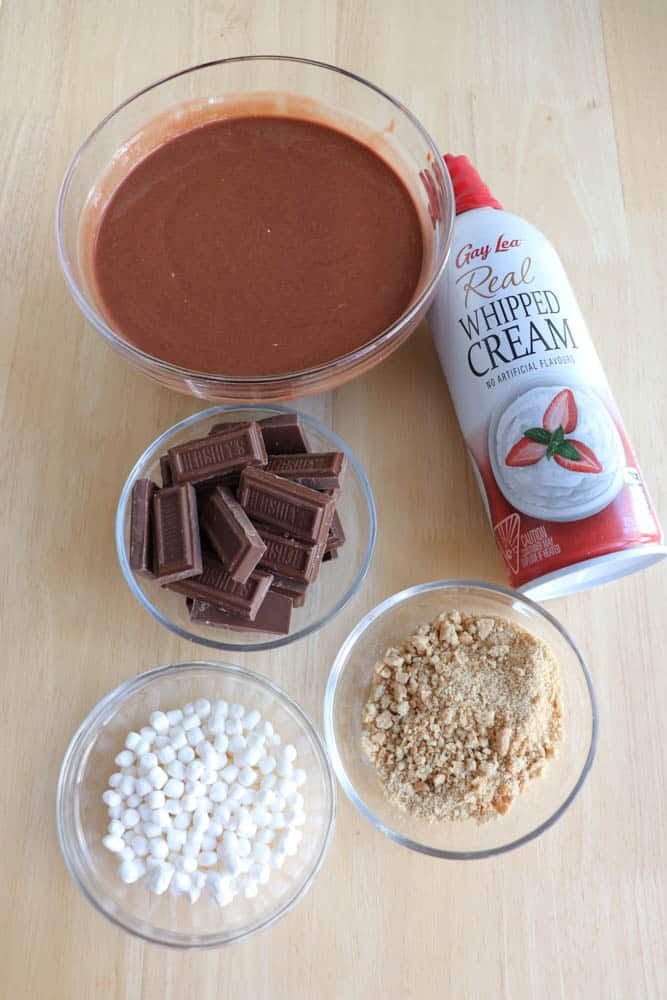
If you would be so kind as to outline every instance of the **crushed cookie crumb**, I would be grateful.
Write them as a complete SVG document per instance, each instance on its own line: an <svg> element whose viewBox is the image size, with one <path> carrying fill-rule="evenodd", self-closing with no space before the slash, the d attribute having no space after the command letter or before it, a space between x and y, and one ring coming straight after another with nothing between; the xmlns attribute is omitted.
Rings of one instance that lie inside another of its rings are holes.
<svg viewBox="0 0 667 1000"><path fill-rule="evenodd" d="M382 682L373 684L362 713L362 747L373 763L388 799L401 809L429 821L473 818L480 822L505 814L528 782L541 775L547 760L555 755L563 732L559 666L547 644L508 619L462 613L455 610L442 613L432 623L419 626L411 636L387 652L374 668Z"/></svg>

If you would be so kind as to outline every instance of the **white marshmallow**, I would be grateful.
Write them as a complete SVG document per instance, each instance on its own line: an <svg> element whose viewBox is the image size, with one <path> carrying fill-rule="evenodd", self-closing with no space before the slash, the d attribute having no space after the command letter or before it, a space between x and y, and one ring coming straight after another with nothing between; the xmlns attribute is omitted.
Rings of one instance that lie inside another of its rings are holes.
<svg viewBox="0 0 667 1000"><path fill-rule="evenodd" d="M108 789L103 793L102 798L105 804L111 807L122 805L121 804L123 800L122 796L119 792L112 789Z"/></svg>
<svg viewBox="0 0 667 1000"><path fill-rule="evenodd" d="M146 776L148 780L155 789L162 790L168 779L168 775L163 769L156 765Z"/></svg>
<svg viewBox="0 0 667 1000"><path fill-rule="evenodd" d="M183 781L172 777L165 783L163 790L165 797L172 799L180 799L184 793L184 785Z"/></svg>
<svg viewBox="0 0 667 1000"><path fill-rule="evenodd" d="M124 749L115 757L115 763L120 767L125 768L130 767L134 763L135 757L134 753L128 749Z"/></svg>
<svg viewBox="0 0 667 1000"><path fill-rule="evenodd" d="M170 725L169 719L165 713L161 711L155 711L150 715L149 720L150 724L157 734L165 733L169 729Z"/></svg>
<svg viewBox="0 0 667 1000"><path fill-rule="evenodd" d="M200 720L206 719L211 714L211 702L204 698L199 698L194 703L194 710Z"/></svg>
<svg viewBox="0 0 667 1000"><path fill-rule="evenodd" d="M138 881L146 872L146 868L141 859L136 859L123 861L118 870L120 877L125 884L132 884Z"/></svg>
<svg viewBox="0 0 667 1000"><path fill-rule="evenodd" d="M148 806L153 810L157 810L163 808L165 805L165 795L164 791L158 789L152 789L151 783L147 783L152 790L148 793L147 802Z"/></svg>
<svg viewBox="0 0 667 1000"><path fill-rule="evenodd" d="M160 895L167 891L175 872L174 866L170 862L165 862L154 865L150 869L147 880L150 890L155 894Z"/></svg>
<svg viewBox="0 0 667 1000"><path fill-rule="evenodd" d="M183 730L187 733L194 729L199 728L200 724L199 716L195 713L193 708L193 712L185 716L182 723Z"/></svg>
<svg viewBox="0 0 667 1000"><path fill-rule="evenodd" d="M170 764L174 760L176 759L176 752L171 743L168 743L158 751L157 755L159 763L166 765Z"/></svg>
<svg viewBox="0 0 667 1000"><path fill-rule="evenodd" d="M169 847L166 841L161 838L154 838L149 841L149 849L151 856L160 860L165 860L169 853Z"/></svg>
<svg viewBox="0 0 667 1000"><path fill-rule="evenodd" d="M122 780L124 776L121 772L116 772L111 775L108 781L108 784L111 789L116 789L119 787Z"/></svg>
<svg viewBox="0 0 667 1000"><path fill-rule="evenodd" d="M122 836L109 834L102 839L102 843L105 848L113 853L120 853L124 848L126 846Z"/></svg>
<svg viewBox="0 0 667 1000"><path fill-rule="evenodd" d="M187 744L178 751L178 760L188 766L195 758L195 749L188 744Z"/></svg>
<svg viewBox="0 0 667 1000"><path fill-rule="evenodd" d="M168 711L166 714L169 724L172 728L180 724L183 718L183 713L181 709L176 709Z"/></svg>
<svg viewBox="0 0 667 1000"><path fill-rule="evenodd" d="M204 734L202 730L198 725L196 727L189 729L186 734L188 743L195 748L204 740Z"/></svg>
<svg viewBox="0 0 667 1000"><path fill-rule="evenodd" d="M130 829L136 826L140 821L140 815L134 808L130 808L125 810L122 816L122 821L126 828Z"/></svg>
<svg viewBox="0 0 667 1000"><path fill-rule="evenodd" d="M124 745L127 749L134 752L138 744L142 739L139 733L132 731L127 734Z"/></svg>

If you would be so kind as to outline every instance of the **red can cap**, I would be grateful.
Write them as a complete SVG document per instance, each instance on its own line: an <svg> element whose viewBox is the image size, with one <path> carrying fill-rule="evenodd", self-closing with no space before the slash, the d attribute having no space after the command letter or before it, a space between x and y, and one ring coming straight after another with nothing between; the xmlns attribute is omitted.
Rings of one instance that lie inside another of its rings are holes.
<svg viewBox="0 0 667 1000"><path fill-rule="evenodd" d="M444 158L452 181L454 191L456 211L457 215L473 209L485 207L491 207L495 209L502 209L502 205L494 198L491 192L467 157L463 155L457 156L446 154Z"/></svg>

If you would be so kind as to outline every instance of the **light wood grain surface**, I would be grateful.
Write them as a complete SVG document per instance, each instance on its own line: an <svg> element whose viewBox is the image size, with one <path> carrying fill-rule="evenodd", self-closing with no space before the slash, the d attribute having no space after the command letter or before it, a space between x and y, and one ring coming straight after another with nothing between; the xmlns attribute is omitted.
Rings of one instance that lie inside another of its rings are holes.
<svg viewBox="0 0 667 1000"><path fill-rule="evenodd" d="M101 696L124 679L156 664L195 657L203 651L177 639L144 614L123 583L113 548L112 521L119 489L135 457L156 434L202 404L159 388L130 371L85 324L66 292L54 255L53 212L60 179L75 148L106 111L143 84L191 63L235 54L273 51L325 59L366 75L408 103L446 150L469 153L503 204L544 228L564 258L660 511L667 517L665 419L667 228L665 103L667 11L664 0L537 0L449 3L438 0L265 0L261 2L198 0L5 0L0 11L0 216L3 257L0 275L1 550L2 633L0 827L0 997L75 1000L181 1000L185 997L345 1000L349 998L637 998L667 996L666 901L667 566L549 606L578 639L591 666L600 701L601 733L597 762L581 796L559 824L541 839L506 857L479 863L441 863L402 851L367 825L341 795L334 845L322 874L300 907L271 931L233 949L185 955L134 941L92 910L68 877L55 840L54 795L60 759L76 726ZM281 652L242 658L286 687L319 722L327 669L343 637L365 611L398 588L433 577L504 579L473 479L461 459L461 439L427 329L421 329L397 355L358 382L302 405L331 423L364 461L377 496L381 532L372 571L356 602L319 635Z"/></svg>

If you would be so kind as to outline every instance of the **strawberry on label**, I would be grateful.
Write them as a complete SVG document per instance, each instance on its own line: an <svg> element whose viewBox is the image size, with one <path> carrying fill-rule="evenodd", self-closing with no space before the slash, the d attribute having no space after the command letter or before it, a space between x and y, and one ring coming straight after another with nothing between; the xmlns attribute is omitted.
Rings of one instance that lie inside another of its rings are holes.
<svg viewBox="0 0 667 1000"><path fill-rule="evenodd" d="M576 428L578 416L575 398L571 390L565 388L554 397L545 411L543 419L543 427L551 432L557 431L558 427L562 427L564 433L570 433Z"/></svg>
<svg viewBox="0 0 667 1000"><path fill-rule="evenodd" d="M568 439L554 455L555 461L561 466L569 471L589 473L599 473L603 472L603 467L592 450L582 442L575 439ZM565 445L569 445L569 449L565 449Z"/></svg>
<svg viewBox="0 0 667 1000"><path fill-rule="evenodd" d="M531 465L536 463L546 455L546 445L531 440L525 436L512 447L506 457L505 461L506 465L514 467L519 467Z"/></svg>

